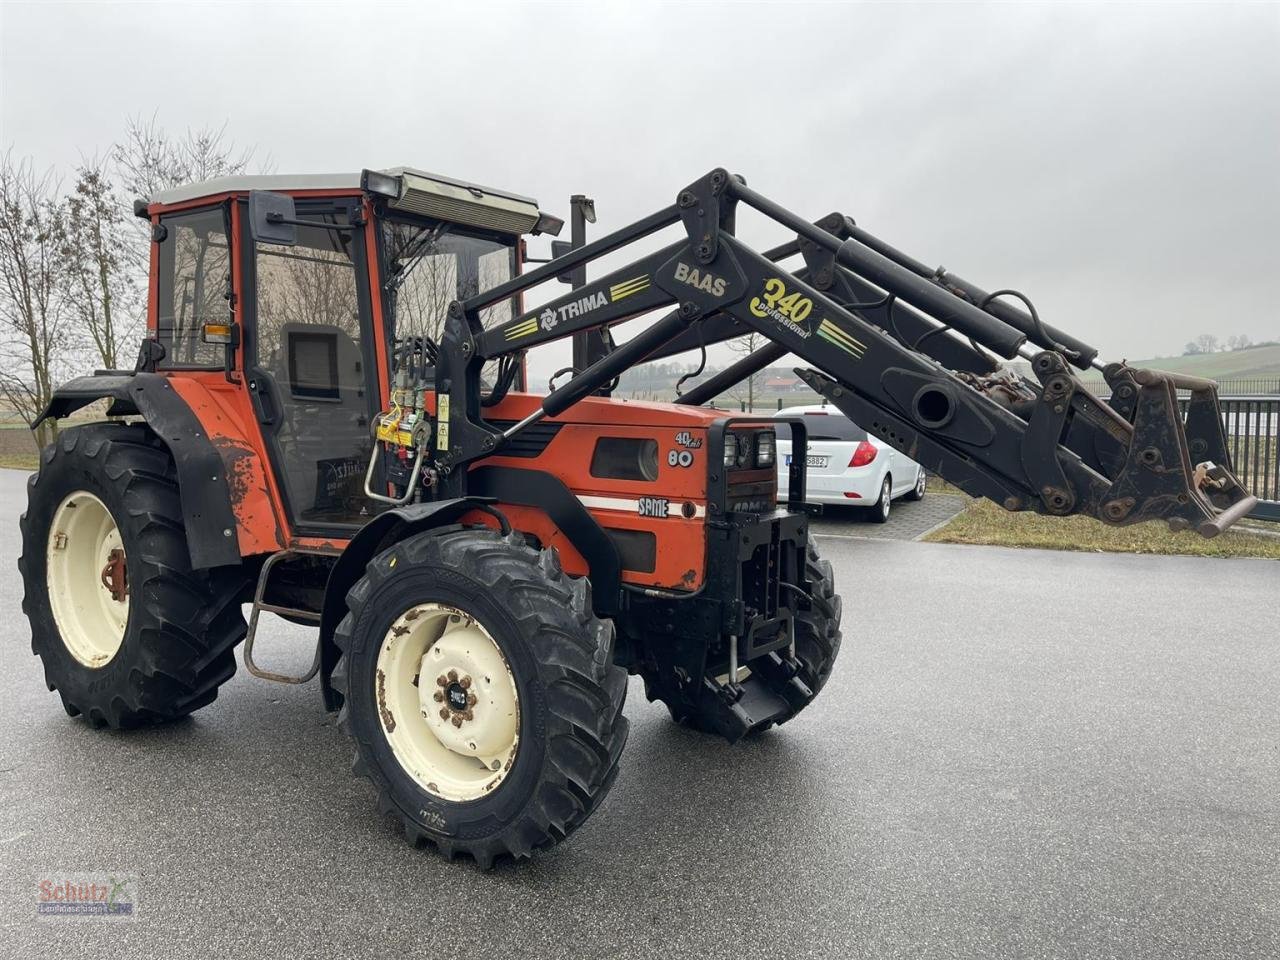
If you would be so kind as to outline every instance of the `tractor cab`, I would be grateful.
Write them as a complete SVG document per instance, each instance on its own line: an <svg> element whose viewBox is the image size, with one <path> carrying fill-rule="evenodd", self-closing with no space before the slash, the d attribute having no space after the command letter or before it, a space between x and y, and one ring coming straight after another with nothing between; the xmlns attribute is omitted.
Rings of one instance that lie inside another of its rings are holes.
<svg viewBox="0 0 1280 960"><path fill-rule="evenodd" d="M256 421L258 430L241 430L240 436L260 436L256 451L272 466L269 482L283 512L278 539L344 537L381 507L362 491L375 437L371 425L388 403L396 349L410 343L430 364L451 302L477 295L518 275L523 235L556 225L531 199L410 169L399 169L348 175L301 177L232 177L160 193L137 211L153 222L152 291L143 369L182 376L186 390L198 388L242 421ZM481 319L486 326L503 324L516 313L517 299L490 306Z"/></svg>

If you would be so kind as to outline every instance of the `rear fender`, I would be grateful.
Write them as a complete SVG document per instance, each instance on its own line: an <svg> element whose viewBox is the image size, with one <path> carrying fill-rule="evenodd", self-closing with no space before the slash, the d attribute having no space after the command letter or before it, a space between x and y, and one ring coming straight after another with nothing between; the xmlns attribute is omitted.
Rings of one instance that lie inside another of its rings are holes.
<svg viewBox="0 0 1280 960"><path fill-rule="evenodd" d="M79 377L60 386L32 428L46 420L63 418L100 399L111 399L108 416L140 416L169 450L175 462L189 554L193 568L202 569L241 563L243 531L252 528L243 518L264 516L270 517L267 542L253 545L244 554L276 550L284 545L265 488L265 472L259 458L244 441L218 431L216 424L208 425L201 418L224 419L211 402L197 413L168 377L142 372Z"/></svg>

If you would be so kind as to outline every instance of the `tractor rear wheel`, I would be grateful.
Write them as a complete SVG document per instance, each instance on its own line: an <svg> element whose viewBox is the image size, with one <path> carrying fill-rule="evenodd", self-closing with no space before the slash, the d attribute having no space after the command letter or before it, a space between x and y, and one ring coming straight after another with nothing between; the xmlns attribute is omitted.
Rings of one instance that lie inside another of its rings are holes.
<svg viewBox="0 0 1280 960"><path fill-rule="evenodd" d="M22 553L18 564L24 583L23 609L30 621L33 652L43 660L47 686L59 693L69 716L85 715L94 725L121 728L177 719L215 700L218 686L235 673L233 648L247 630L239 604L246 582L238 569L192 570L174 464L170 453L146 426L110 423L69 428L42 452L39 471L28 480L28 508L21 518Z"/></svg>
<svg viewBox="0 0 1280 960"><path fill-rule="evenodd" d="M536 550L520 536L474 527L425 532L405 539L375 557L347 597L349 611L334 634L342 655L333 675L334 687L345 696L339 724L355 741L354 773L369 778L379 792L379 809L396 817L410 843L430 842L448 857L467 853L486 869L500 858L522 858L564 839L588 818L611 787L629 727L621 712L626 690L626 671L613 665L614 627L593 615L588 581L567 577L553 552Z"/></svg>

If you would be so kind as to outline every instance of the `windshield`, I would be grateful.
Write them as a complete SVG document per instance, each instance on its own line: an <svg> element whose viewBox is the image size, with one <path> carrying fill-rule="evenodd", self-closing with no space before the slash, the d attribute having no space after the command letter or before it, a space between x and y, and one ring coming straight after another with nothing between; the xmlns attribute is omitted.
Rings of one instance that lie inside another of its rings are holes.
<svg viewBox="0 0 1280 960"><path fill-rule="evenodd" d="M398 338L426 336L438 344L450 302L474 296L512 278L515 272L515 248L513 244L462 232L461 228L447 223L384 220L382 226L386 268L384 287L388 315L393 325L392 337ZM506 322L514 317L514 302L512 298L481 311L480 320L486 328Z"/></svg>

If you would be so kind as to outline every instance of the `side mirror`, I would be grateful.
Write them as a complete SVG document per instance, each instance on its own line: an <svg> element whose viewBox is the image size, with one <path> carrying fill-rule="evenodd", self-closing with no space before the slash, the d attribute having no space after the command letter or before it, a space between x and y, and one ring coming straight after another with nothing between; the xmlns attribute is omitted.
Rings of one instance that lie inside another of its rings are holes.
<svg viewBox="0 0 1280 960"><path fill-rule="evenodd" d="M292 197L283 194L256 190L249 193L248 207L251 235L255 241L293 246L298 242L295 205Z"/></svg>
<svg viewBox="0 0 1280 960"><path fill-rule="evenodd" d="M560 241L556 240L551 242L551 254L553 260L566 255L571 252L573 248L572 243L568 241ZM570 284L574 281L571 273L557 275L557 280L562 283Z"/></svg>

